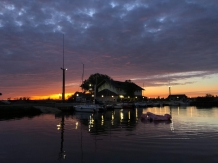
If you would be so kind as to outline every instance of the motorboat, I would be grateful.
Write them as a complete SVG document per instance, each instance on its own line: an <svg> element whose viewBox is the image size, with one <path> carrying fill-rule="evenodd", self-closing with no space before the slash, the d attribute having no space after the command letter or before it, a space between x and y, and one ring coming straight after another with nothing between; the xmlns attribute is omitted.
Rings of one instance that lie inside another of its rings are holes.
<svg viewBox="0 0 218 163"><path fill-rule="evenodd" d="M98 112L100 110L101 106L94 104L82 104L84 105L80 105L74 106L74 110L76 111L83 112Z"/></svg>
<svg viewBox="0 0 218 163"><path fill-rule="evenodd" d="M130 109L135 107L135 104L132 102L123 102L122 104L122 108L126 109Z"/></svg>
<svg viewBox="0 0 218 163"><path fill-rule="evenodd" d="M171 116L170 114L159 115L149 112L145 113L147 114L142 114L141 116L141 120L157 121L170 121L172 117Z"/></svg>
<svg viewBox="0 0 218 163"><path fill-rule="evenodd" d="M136 107L147 107L147 103L145 102L136 102L134 103Z"/></svg>

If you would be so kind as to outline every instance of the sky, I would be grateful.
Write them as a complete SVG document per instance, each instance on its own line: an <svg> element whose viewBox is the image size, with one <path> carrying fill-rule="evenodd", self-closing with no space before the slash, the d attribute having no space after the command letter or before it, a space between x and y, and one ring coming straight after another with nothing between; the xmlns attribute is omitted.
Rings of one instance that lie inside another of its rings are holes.
<svg viewBox="0 0 218 163"><path fill-rule="evenodd" d="M149 97L166 97L170 94L168 87L171 86L171 94L185 94L190 97L203 96L207 94L218 95L218 0L212 0L93 0L81 0L77 1L67 0L1 0L0 7L0 91L2 95L0 99L27 97L32 99L51 98L58 98L62 91L62 77L63 57L64 55L64 68L67 68L66 75L66 92L67 96L72 94L76 91L81 91L83 65L84 63L84 80L88 78L91 74L98 73L105 74L116 80L120 81L131 80L138 85L144 88L143 95Z"/></svg>

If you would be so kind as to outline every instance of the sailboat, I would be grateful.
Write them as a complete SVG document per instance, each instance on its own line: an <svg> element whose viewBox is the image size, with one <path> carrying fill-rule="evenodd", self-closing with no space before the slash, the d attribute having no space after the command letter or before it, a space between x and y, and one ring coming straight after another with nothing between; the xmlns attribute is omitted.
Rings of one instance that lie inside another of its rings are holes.
<svg viewBox="0 0 218 163"><path fill-rule="evenodd" d="M94 97L94 104L90 103L80 105L74 106L74 110L80 112L98 112L105 109L103 108L105 107L103 107L98 104L96 104L96 86L95 84ZM84 65L83 63L83 69L82 78L82 82L83 84L84 69Z"/></svg>

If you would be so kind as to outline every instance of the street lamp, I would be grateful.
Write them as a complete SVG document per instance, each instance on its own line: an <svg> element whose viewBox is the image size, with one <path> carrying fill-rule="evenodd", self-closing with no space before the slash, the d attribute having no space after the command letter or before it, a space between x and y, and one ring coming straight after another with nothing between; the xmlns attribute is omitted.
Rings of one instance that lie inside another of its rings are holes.
<svg viewBox="0 0 218 163"><path fill-rule="evenodd" d="M68 68L64 68L64 33L63 36L63 67L61 67L61 69L63 72L63 80L62 93L62 100L64 103L65 99L65 72L67 69Z"/></svg>
<svg viewBox="0 0 218 163"><path fill-rule="evenodd" d="M64 68L61 68L62 71L63 69L63 84L62 88L63 86L62 91L62 101L65 101L65 71L68 69Z"/></svg>

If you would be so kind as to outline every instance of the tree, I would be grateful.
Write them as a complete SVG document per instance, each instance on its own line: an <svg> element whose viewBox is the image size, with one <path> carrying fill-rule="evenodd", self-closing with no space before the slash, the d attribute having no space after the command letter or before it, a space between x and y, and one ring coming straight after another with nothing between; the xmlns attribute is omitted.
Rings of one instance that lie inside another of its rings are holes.
<svg viewBox="0 0 218 163"><path fill-rule="evenodd" d="M129 97L134 98L134 93L137 89L137 87L135 83L134 83L130 80L126 80L124 83L124 90L126 94L126 96L131 96Z"/></svg>
<svg viewBox="0 0 218 163"><path fill-rule="evenodd" d="M211 98L215 97L211 94L205 94L207 95L204 97Z"/></svg>
<svg viewBox="0 0 218 163"><path fill-rule="evenodd" d="M91 75L90 75L88 79L82 82L84 83L79 87L83 87L81 88L85 91L84 92L88 91L93 92L94 90L94 85L98 85L100 83L105 80L112 80L112 78L107 75L103 74L96 73Z"/></svg>

